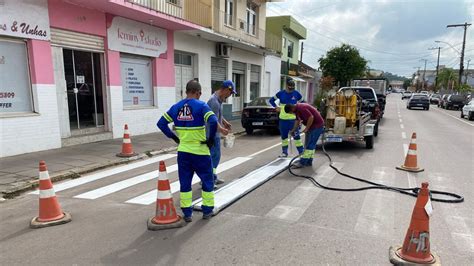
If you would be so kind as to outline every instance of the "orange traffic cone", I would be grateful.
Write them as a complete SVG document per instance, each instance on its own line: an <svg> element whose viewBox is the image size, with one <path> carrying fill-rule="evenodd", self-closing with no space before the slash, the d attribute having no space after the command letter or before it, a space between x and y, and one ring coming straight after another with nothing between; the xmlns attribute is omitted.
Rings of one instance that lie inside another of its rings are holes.
<svg viewBox="0 0 474 266"><path fill-rule="evenodd" d="M412 137L406 157L404 165L395 168L398 168L396 169L412 172L420 172L425 170L423 168L419 168L417 164L417 150L416 137L416 133L412 133Z"/></svg>
<svg viewBox="0 0 474 266"><path fill-rule="evenodd" d="M67 223L71 221L71 215L67 213L62 211L57 199L55 193L52 183L50 179L47 167L44 161L40 161L39 166L39 216L33 218L30 224L30 228L40 228L55 225Z"/></svg>
<svg viewBox="0 0 474 266"><path fill-rule="evenodd" d="M182 217L177 214L173 201L172 195L170 189L170 184L167 175L166 167L164 161L160 161L158 181L157 190L156 213L155 217L149 219L147 224L149 230L158 230L174 228L181 227L186 224Z"/></svg>
<svg viewBox="0 0 474 266"><path fill-rule="evenodd" d="M429 217L432 213L432 209L430 197L430 193L428 189L428 183L424 182L419 192L412 215L410 224L402 247L390 247L389 252L389 256L390 262L396 265L433 264L440 265L440 258L430 251Z"/></svg>
<svg viewBox="0 0 474 266"><path fill-rule="evenodd" d="M135 156L138 154L133 152L133 149L127 123L124 127L124 132L122 148L122 152L116 155L119 157L130 157Z"/></svg>

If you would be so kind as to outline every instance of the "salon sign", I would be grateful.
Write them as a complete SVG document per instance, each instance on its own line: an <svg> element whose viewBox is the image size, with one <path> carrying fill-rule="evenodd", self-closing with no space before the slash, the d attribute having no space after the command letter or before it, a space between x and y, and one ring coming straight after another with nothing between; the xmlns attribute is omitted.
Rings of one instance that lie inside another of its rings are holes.
<svg viewBox="0 0 474 266"><path fill-rule="evenodd" d="M108 49L128 53L153 57L158 57L167 51L167 31L163 29L155 27L131 20L120 17L114 17L111 26L107 29Z"/></svg>
<svg viewBox="0 0 474 266"><path fill-rule="evenodd" d="M3 35L31 39L46 40L50 40L50 29L47 5L47 0L0 0L0 35Z"/></svg>

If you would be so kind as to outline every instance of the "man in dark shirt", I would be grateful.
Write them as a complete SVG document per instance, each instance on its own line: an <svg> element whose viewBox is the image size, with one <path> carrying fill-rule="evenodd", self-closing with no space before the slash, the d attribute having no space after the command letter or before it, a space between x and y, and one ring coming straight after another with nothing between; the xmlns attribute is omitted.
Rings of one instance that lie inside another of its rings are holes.
<svg viewBox="0 0 474 266"><path fill-rule="evenodd" d="M297 129L302 122L305 128L301 133L305 133L305 151L301 157L300 161L295 164L295 167L299 167L312 166L312 163L315 151L317 141L324 130L324 121L322 117L316 108L309 104L305 103L299 103L295 105L291 104L285 105L285 112L287 113L296 114L296 122L292 132Z"/></svg>

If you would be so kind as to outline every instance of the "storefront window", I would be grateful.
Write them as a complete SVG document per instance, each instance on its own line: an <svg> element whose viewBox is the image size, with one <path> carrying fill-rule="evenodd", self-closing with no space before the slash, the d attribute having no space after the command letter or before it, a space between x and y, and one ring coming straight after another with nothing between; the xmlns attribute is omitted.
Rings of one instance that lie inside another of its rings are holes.
<svg viewBox="0 0 474 266"><path fill-rule="evenodd" d="M123 103L124 107L145 107L154 105L153 98L152 75L152 70L151 59L146 57L142 57L125 54L121 54L121 69L123 93Z"/></svg>
<svg viewBox="0 0 474 266"><path fill-rule="evenodd" d="M31 88L28 65L26 42L0 39L0 113L25 112L32 112L32 105Z"/></svg>

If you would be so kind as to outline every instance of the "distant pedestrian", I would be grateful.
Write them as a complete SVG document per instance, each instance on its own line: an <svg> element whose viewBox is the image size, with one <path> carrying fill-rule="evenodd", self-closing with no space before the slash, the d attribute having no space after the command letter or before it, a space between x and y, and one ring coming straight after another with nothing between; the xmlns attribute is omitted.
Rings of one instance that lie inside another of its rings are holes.
<svg viewBox="0 0 474 266"><path fill-rule="evenodd" d="M231 95L236 94L235 85L231 80L227 80L222 83L220 88L211 96L207 103L211 109L217 117L218 121L218 128L214 142L214 146L210 150L213 167L213 171L214 181L215 184L223 184L224 180L220 179L217 175L217 168L219 164L221 156L221 151L220 134L224 135L224 136L228 135L231 130L231 124L223 117L222 110L222 103L228 99Z"/></svg>
<svg viewBox="0 0 474 266"><path fill-rule="evenodd" d="M279 128L282 141L282 154L278 157L285 158L289 155L288 154L289 138L290 138L289 133L294 126L295 122L295 115L285 111L285 105L290 104L295 104L303 101L303 97L299 92L295 90L295 83L293 79L289 78L287 81L287 90L280 90L274 97L270 99L269 103L279 111ZM299 132L297 128L294 132L295 145L299 153L302 154L303 150L303 146ZM279 100L280 104L278 108L275 102L277 100Z"/></svg>
<svg viewBox="0 0 474 266"><path fill-rule="evenodd" d="M285 113L296 114L296 122L291 132L292 135L299 127L302 122L305 127L305 129L301 132L305 133L305 149L303 153L299 162L294 165L298 167L312 166L313 159L317 142L320 136L324 130L324 121L321 115L316 108L309 104L305 103L299 103L295 105L291 104L285 105Z"/></svg>
<svg viewBox="0 0 474 266"><path fill-rule="evenodd" d="M210 149L213 146L217 129L217 118L208 105L204 102L199 100L202 93L200 83L194 80L190 80L186 86L186 92L187 98L180 101L171 107L160 119L157 124L160 130L169 138L173 139L178 145L178 171L180 186L180 205L184 215L185 222L192 222L192 179L195 172L201 180L202 184L202 203L203 219L209 219L213 215L214 203L214 185L210 153ZM172 132L168 126L169 123L174 123L177 135ZM206 139L206 125L207 123L208 129Z"/></svg>

